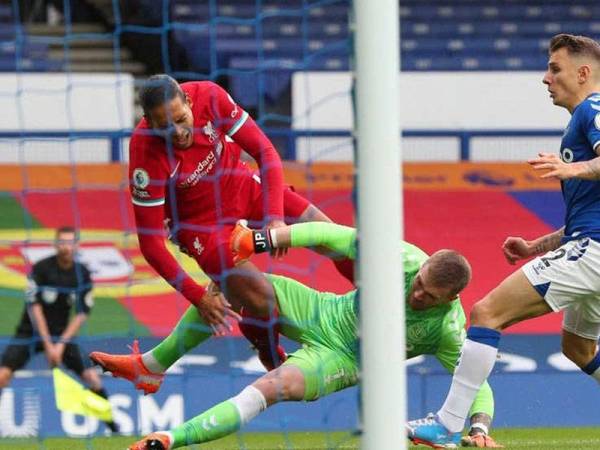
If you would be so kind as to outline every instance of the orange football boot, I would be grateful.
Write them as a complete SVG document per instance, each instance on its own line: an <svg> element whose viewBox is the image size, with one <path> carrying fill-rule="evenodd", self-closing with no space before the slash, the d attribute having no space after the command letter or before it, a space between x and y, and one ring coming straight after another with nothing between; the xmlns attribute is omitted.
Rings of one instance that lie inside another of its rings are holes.
<svg viewBox="0 0 600 450"><path fill-rule="evenodd" d="M169 450L170 446L170 442L168 436L161 433L152 433L139 441L129 446L127 450Z"/></svg>
<svg viewBox="0 0 600 450"><path fill-rule="evenodd" d="M136 339L131 348L133 354L127 355L113 355L101 352L92 352L89 356L91 360L105 371L111 372L113 376L126 379L134 383L136 389L143 390L145 395L157 392L161 385L164 379L164 374L160 374L154 373L148 370L143 363L141 354L139 350L139 345Z"/></svg>

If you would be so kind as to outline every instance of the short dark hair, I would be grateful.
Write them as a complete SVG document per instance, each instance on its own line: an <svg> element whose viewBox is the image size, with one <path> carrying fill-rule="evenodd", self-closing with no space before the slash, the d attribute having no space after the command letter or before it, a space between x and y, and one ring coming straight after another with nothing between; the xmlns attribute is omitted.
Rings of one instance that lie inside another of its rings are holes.
<svg viewBox="0 0 600 450"><path fill-rule="evenodd" d="M141 87L139 93L139 98L140 104L144 112L144 115L148 116L149 112L156 107L161 105L179 96L183 99L185 99L185 95L178 82L170 76L165 74L157 74L148 78Z"/></svg>
<svg viewBox="0 0 600 450"><path fill-rule="evenodd" d="M439 288L449 288L454 296L460 293L467 285L471 278L471 267L466 258L455 250L443 249L436 252L427 260L425 264L429 265L429 279L432 284Z"/></svg>
<svg viewBox="0 0 600 450"><path fill-rule="evenodd" d="M590 57L594 59L598 62L600 62L600 44L593 39L585 36L578 36L563 33L556 35L550 40L549 49L549 54L551 54L562 48L566 48L567 52L572 56L579 56Z"/></svg>
<svg viewBox="0 0 600 450"><path fill-rule="evenodd" d="M64 225L56 229L56 239L58 239L59 235L67 233L71 233L75 234L75 238L77 241L78 237L78 234L76 229L72 226L68 225Z"/></svg>

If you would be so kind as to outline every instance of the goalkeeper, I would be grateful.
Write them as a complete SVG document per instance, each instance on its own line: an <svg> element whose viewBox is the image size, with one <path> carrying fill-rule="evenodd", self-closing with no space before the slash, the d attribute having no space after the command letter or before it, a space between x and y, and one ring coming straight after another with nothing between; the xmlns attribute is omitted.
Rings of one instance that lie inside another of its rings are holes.
<svg viewBox="0 0 600 450"><path fill-rule="evenodd" d="M289 338L303 344L303 348L291 354L283 365L261 377L234 397L224 401L178 427L168 431L153 433L130 446L130 450L172 449L214 440L235 432L271 405L281 401L310 401L356 384L359 372L357 360L357 300L356 291L341 295L316 291L286 277L267 275L275 290L279 312L280 332ZM433 354L449 372L453 372L464 337L465 316L457 295L470 282L471 268L463 256L452 250L440 250L429 257L416 246L402 242L405 277L407 348L407 358L423 354ZM312 222L263 231L253 231L239 224L232 234L231 245L235 260L244 261L255 252L286 247L325 247L335 254L355 258L355 229L333 224ZM196 310L191 307L171 335L153 351L165 369L171 365L199 340L201 320ZM499 447L488 434L494 408L492 391L487 383L481 387L471 410L471 428L462 445L476 447Z"/></svg>

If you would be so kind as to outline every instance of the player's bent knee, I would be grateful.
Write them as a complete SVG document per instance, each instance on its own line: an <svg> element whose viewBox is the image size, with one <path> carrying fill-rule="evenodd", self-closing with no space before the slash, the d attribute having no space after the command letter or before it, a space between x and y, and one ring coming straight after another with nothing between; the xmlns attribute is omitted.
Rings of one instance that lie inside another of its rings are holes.
<svg viewBox="0 0 600 450"><path fill-rule="evenodd" d="M305 384L303 379L291 378L286 381L286 395L285 397L286 401L299 401L304 400L305 392Z"/></svg>
<svg viewBox="0 0 600 450"><path fill-rule="evenodd" d="M470 315L470 320L472 325L489 328L495 328L498 326L494 316L494 312L493 308L491 308L487 297L474 304L471 310Z"/></svg>
<svg viewBox="0 0 600 450"><path fill-rule="evenodd" d="M255 382L254 386L262 392L266 400L268 405L283 401L300 401L304 399L304 389L305 391L304 379L300 370L294 367L287 366L283 366L271 372L270 372Z"/></svg>
<svg viewBox="0 0 600 450"><path fill-rule="evenodd" d="M264 315L268 314L272 306L270 302L274 302L274 292L271 285L261 273L252 273L247 276L241 275L229 275L226 281L226 297L235 307L237 304L246 308L253 314Z"/></svg>
<svg viewBox="0 0 600 450"><path fill-rule="evenodd" d="M510 325L519 321L519 313L518 308L510 308L504 300L506 295L501 290L495 289L484 297L484 298L473 305L470 314L471 325L493 329L501 331Z"/></svg>

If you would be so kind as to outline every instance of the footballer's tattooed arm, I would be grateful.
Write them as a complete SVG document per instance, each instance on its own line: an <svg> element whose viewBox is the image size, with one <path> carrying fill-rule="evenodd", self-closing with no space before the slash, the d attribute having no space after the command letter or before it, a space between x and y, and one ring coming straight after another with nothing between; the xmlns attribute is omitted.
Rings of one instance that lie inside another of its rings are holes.
<svg viewBox="0 0 600 450"><path fill-rule="evenodd" d="M561 244L561 240L564 235L564 226L554 232L540 237L531 242L533 249L535 255L541 254L557 249Z"/></svg>
<svg viewBox="0 0 600 450"><path fill-rule="evenodd" d="M600 157L596 157L596 158L586 161L581 162L580 165L581 165L579 174L578 178L589 180L600 180ZM598 151L598 146L595 150Z"/></svg>
<svg viewBox="0 0 600 450"><path fill-rule="evenodd" d="M561 240L564 235L564 226L562 228L554 232L537 238L533 240L526 240L520 237L508 237L503 244L502 248L506 259L511 264L515 264L517 260L526 259L535 256L544 254L550 251L556 250L561 244Z"/></svg>
<svg viewBox="0 0 600 450"><path fill-rule="evenodd" d="M592 159L574 162L565 162L560 156L555 154L542 152L538 154L538 157L527 161L535 170L541 171L545 171L541 176L542 179L552 179L565 180L575 178L591 181L600 180L600 157L596 157ZM597 151L600 145L596 146Z"/></svg>

